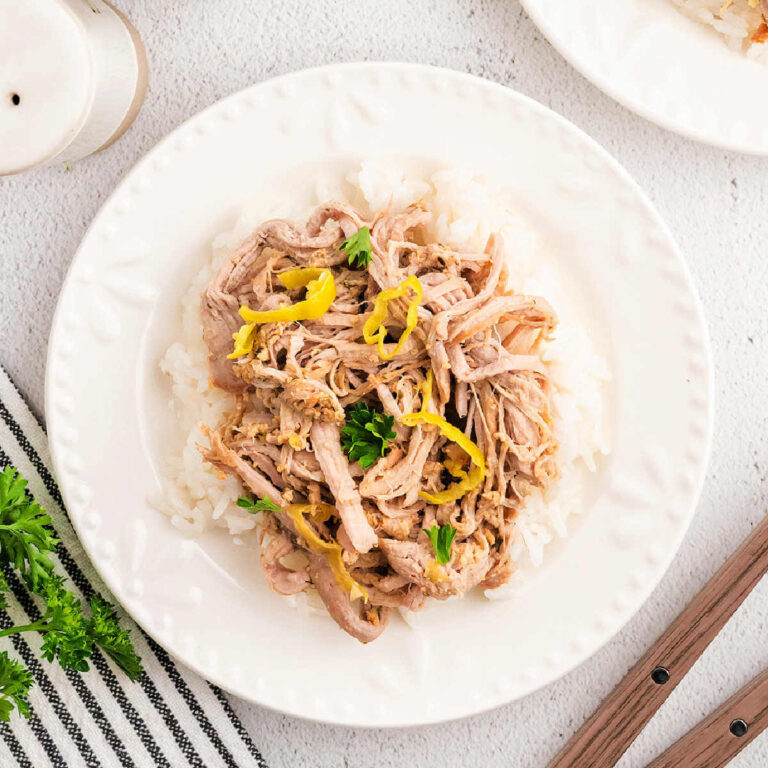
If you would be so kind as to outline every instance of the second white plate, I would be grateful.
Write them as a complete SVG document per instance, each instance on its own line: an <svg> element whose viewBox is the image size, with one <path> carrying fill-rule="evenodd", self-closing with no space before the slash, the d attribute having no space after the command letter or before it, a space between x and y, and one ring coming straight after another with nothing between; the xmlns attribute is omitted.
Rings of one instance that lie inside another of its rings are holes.
<svg viewBox="0 0 768 768"><path fill-rule="evenodd" d="M749 59L739 51L731 50L715 30L681 14L669 0L622 0L615 2L600 0L520 0L527 12L556 49L579 71L612 98L649 120L684 136L728 149L760 155L768 155L768 100L764 96L768 91L768 66Z"/></svg>

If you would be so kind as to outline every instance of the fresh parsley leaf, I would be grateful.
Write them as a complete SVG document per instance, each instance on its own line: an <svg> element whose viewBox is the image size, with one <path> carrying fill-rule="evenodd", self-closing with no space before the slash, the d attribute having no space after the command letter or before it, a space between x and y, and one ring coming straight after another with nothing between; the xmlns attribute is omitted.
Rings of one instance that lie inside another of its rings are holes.
<svg viewBox="0 0 768 768"><path fill-rule="evenodd" d="M262 511L270 511L279 512L281 511L281 507L277 505L268 498L266 497L258 497L254 500L246 497L239 497L236 502L237 506L241 507L251 514L256 514Z"/></svg>
<svg viewBox="0 0 768 768"><path fill-rule="evenodd" d="M0 571L0 610L8 607L8 601L6 595L9 590L9 586L4 575Z"/></svg>
<svg viewBox="0 0 768 768"><path fill-rule="evenodd" d="M28 693L33 683L32 675L23 667L21 663L11 658L6 651L1 651L0 656L0 721L9 722L11 713L15 707L22 716L29 717Z"/></svg>
<svg viewBox="0 0 768 768"><path fill-rule="evenodd" d="M346 240L341 244L340 248L346 252L348 256L348 263L357 268L367 268L371 260L371 253L370 230L368 226L363 226L353 236Z"/></svg>
<svg viewBox="0 0 768 768"><path fill-rule="evenodd" d="M363 402L357 402L347 416L345 424L341 431L342 448L348 454L351 461L357 461L362 469L368 469L378 458L384 456L389 449L389 440L394 439L397 434L393 431L394 417L374 410Z"/></svg>
<svg viewBox="0 0 768 768"><path fill-rule="evenodd" d="M87 671L89 667L87 660L93 652L93 642L90 636L88 623L81 610L81 604L74 594L63 587L63 580L57 576L53 576L44 584L41 594L46 603L46 609L41 620L31 627L44 633L44 639L41 648L42 657L52 663L56 658L64 669L73 669L79 671Z"/></svg>
<svg viewBox="0 0 768 768"><path fill-rule="evenodd" d="M50 529L51 520L26 492L26 482L14 468L8 466L0 475L0 566L17 568L29 587L43 599L45 607L40 618L28 624L0 629L0 637L35 631L44 635L40 654L50 662L57 660L64 669L87 671L94 646L98 646L122 668L131 680L139 679L143 671L140 660L131 644L128 631L120 629L114 607L97 595L90 600L92 615L88 620L83 613L80 600L64 587L64 580L55 574L50 556L58 543ZM23 715L29 715L27 695L33 681L32 677L20 663L10 658L6 652L0 652L0 721L8 721L14 707ZM4 574L0 572L0 609L7 606L6 593L9 587Z"/></svg>
<svg viewBox="0 0 768 768"><path fill-rule="evenodd" d="M137 680L143 672L141 662L130 641L128 631L121 629L117 621L117 610L99 595L95 595L90 602L92 616L88 620L83 613L80 600L63 586L63 579L53 575L42 587L41 594L47 606L40 619L31 624L11 628L0 631L0 636L29 631L38 631L44 635L40 654L50 662L57 660L64 669L71 669L83 672L89 669L88 660L92 654L95 646L99 646L133 680Z"/></svg>
<svg viewBox="0 0 768 768"><path fill-rule="evenodd" d="M13 468L9 466L0 475L0 566L9 563L19 570L28 586L34 591L38 591L42 583L49 578L54 569L48 553L54 552L58 541L53 536L49 528L51 521L49 517L26 492L27 481Z"/></svg>
<svg viewBox="0 0 768 768"><path fill-rule="evenodd" d="M431 542L436 555L437 562L441 564L447 564L451 558L451 547L457 531L451 524L439 526L434 525L430 528L425 530Z"/></svg>
<svg viewBox="0 0 768 768"><path fill-rule="evenodd" d="M92 617L87 625L87 632L92 642L103 650L127 675L133 681L139 680L143 673L143 666L131 643L128 630L122 629L118 624L116 608L99 595L95 595L90 602L92 613Z"/></svg>

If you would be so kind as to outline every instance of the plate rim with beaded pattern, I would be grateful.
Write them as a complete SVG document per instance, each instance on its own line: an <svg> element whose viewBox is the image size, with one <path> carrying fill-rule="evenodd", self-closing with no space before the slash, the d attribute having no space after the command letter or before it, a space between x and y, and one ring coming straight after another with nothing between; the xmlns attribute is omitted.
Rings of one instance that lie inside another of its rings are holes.
<svg viewBox="0 0 768 768"><path fill-rule="evenodd" d="M692 517L703 481L712 435L712 362L702 309L686 263L657 211L624 169L592 139L556 113L509 88L457 72L413 64L359 63L305 70L254 85L207 108L164 138L127 174L93 220L69 269L55 313L48 352L45 407L53 466L74 527L100 575L125 609L169 654L233 694L284 713L329 723L366 727L397 727L453 720L515 700L564 675L607 643L642 605L673 559ZM168 388L157 368L182 290L205 255L213 235L232 227L239 205L250 197L300 194L310 174L339 173L361 158L382 155L419 159L433 167L464 165L505 183L543 234L548 251L585 293L611 367L612 454L599 468L586 512L529 584L509 601L453 600L424 612L413 627L398 619L373 643L361 646L326 618L303 615L266 587L255 550L214 532L196 539L183 536L148 502L159 483L160 446L168 419ZM313 121L295 120L298 106L313 113ZM417 111L420 121L403 121L400 116Z"/></svg>

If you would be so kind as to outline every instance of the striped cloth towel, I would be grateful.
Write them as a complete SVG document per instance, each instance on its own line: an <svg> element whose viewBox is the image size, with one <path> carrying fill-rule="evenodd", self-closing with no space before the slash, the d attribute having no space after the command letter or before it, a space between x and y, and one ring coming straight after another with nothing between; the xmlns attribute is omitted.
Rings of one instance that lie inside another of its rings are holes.
<svg viewBox="0 0 768 768"><path fill-rule="evenodd" d="M96 650L88 673L69 672L40 659L41 635L34 633L11 636L0 647L20 659L34 676L35 684L30 694L31 716L27 720L14 713L9 724L0 724L0 768L32 768L148 768L220 768L266 768L266 763L220 689L174 662L162 648L123 615L121 625L130 629L132 639L147 672L139 682L133 683L103 655ZM53 521L56 537L60 539L57 568L68 577L67 586L86 601L95 590L112 599L83 550L69 522L51 470L45 434L5 372L0 367L0 468L12 464L29 480L28 488ZM31 596L19 579L11 575L8 612L0 611L0 629L39 619L39 602Z"/></svg>

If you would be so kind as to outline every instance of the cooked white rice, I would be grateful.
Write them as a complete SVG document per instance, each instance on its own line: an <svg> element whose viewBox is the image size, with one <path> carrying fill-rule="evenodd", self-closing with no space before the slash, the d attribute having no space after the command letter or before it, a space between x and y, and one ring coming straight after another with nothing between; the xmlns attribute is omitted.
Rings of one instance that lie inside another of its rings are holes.
<svg viewBox="0 0 768 768"><path fill-rule="evenodd" d="M702 23L709 25L722 35L728 46L735 50L742 51L749 57L768 64L768 44L753 41L753 36L763 22L763 17L758 0L710 0L671 0L675 5L687 15Z"/></svg>
<svg viewBox="0 0 768 768"><path fill-rule="evenodd" d="M378 210L390 205L395 211L421 199L433 215L431 237L454 247L482 249L490 232L503 230L515 259L510 266L510 280L515 291L545 295L559 313L560 325L544 356L554 384L553 411L559 444L558 459L562 477L545 493L533 491L517 518L513 557L521 574L542 563L546 544L567 534L566 519L582 511L582 483L584 471L594 471L596 457L609 451L603 411L603 384L608 378L606 362L596 354L588 335L568 312L571 305L553 270L542 263L535 235L515 212L510 196L463 170L440 171L427 178L407 174L395 165L368 161L338 186L319 185L317 203L342 196L363 209ZM232 396L209 386L206 350L202 341L199 311L201 293L226 257L254 227L274 215L298 215L297 211L255 209L244 212L233 229L214 239L210 260L193 280L182 302L182 337L170 346L159 365L170 378L172 394L170 406L180 428L178 451L166 463L163 493L152 502L186 534L200 534L214 527L227 529L239 543L257 527L258 519L237 507L234 502L243 491L238 480L231 476L223 477L202 459L196 444L205 442L199 424L217 425L231 405ZM499 598L510 591L506 586L486 593Z"/></svg>

